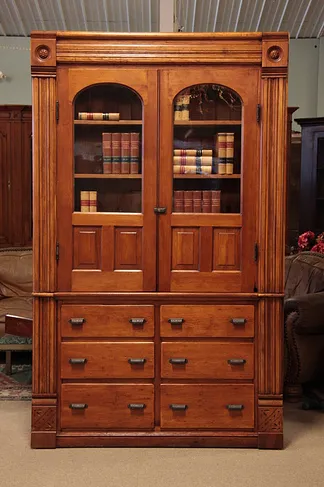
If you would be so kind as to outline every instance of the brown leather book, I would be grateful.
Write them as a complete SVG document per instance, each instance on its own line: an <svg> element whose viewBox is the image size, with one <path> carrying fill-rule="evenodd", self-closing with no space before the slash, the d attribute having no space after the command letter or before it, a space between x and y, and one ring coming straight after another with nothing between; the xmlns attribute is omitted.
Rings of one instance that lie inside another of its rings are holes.
<svg viewBox="0 0 324 487"><path fill-rule="evenodd" d="M184 212L184 191L176 190L173 194L173 200L174 212Z"/></svg>
<svg viewBox="0 0 324 487"><path fill-rule="evenodd" d="M189 213L193 212L193 192L191 191L184 191L184 212Z"/></svg>
<svg viewBox="0 0 324 487"><path fill-rule="evenodd" d="M140 134L138 133L133 132L131 133L130 134L130 173L133 174L138 174L139 172L140 150Z"/></svg>
<svg viewBox="0 0 324 487"><path fill-rule="evenodd" d="M112 173L115 174L120 174L121 172L121 133L112 133Z"/></svg>
<svg viewBox="0 0 324 487"><path fill-rule="evenodd" d="M193 193L193 212L196 213L201 213L202 211L202 192L197 190L195 190L191 193Z"/></svg>
<svg viewBox="0 0 324 487"><path fill-rule="evenodd" d="M211 212L214 213L220 213L220 205L221 191L219 190L212 190L211 193Z"/></svg>
<svg viewBox="0 0 324 487"><path fill-rule="evenodd" d="M130 145L131 143L131 134L129 133L121 133L121 172L122 174L126 174L130 173L130 169L131 149Z"/></svg>
<svg viewBox="0 0 324 487"><path fill-rule="evenodd" d="M102 144L103 164L103 173L108 174L112 173L112 135L109 131L108 133L102 133Z"/></svg>
<svg viewBox="0 0 324 487"><path fill-rule="evenodd" d="M212 195L210 190L205 190L203 191L202 192L202 212L205 213L210 213L211 211L211 199Z"/></svg>

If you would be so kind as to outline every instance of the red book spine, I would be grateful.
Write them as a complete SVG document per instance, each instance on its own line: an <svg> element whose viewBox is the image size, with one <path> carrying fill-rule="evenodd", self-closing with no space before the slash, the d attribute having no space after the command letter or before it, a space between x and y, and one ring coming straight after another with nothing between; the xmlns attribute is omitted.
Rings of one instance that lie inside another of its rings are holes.
<svg viewBox="0 0 324 487"><path fill-rule="evenodd" d="M121 133L121 172L122 174L126 174L130 173L130 157L131 151L130 147L131 139L131 134L129 133Z"/></svg>
<svg viewBox="0 0 324 487"><path fill-rule="evenodd" d="M211 193L211 212L214 213L220 213L221 209L220 204L221 191L219 190L212 190Z"/></svg>
<svg viewBox="0 0 324 487"><path fill-rule="evenodd" d="M121 133L112 133L112 173L115 174L120 174L121 172Z"/></svg>
<svg viewBox="0 0 324 487"><path fill-rule="evenodd" d="M205 213L210 213L211 211L211 191L204 191L206 190L202 191L202 212Z"/></svg>
<svg viewBox="0 0 324 487"><path fill-rule="evenodd" d="M193 212L193 192L191 191L184 191L184 212L189 213Z"/></svg>
<svg viewBox="0 0 324 487"><path fill-rule="evenodd" d="M202 210L202 192L196 190L192 192L193 194L193 212L196 213L200 213Z"/></svg>
<svg viewBox="0 0 324 487"><path fill-rule="evenodd" d="M174 190L174 212L184 212L184 191L180 191L176 190L175 192Z"/></svg>
<svg viewBox="0 0 324 487"><path fill-rule="evenodd" d="M133 174L138 174L139 172L140 149L140 140L139 138L140 134L138 133L130 133L130 173Z"/></svg>
<svg viewBox="0 0 324 487"><path fill-rule="evenodd" d="M110 133L102 133L102 142L103 164L103 173L108 174L112 173L112 134Z"/></svg>

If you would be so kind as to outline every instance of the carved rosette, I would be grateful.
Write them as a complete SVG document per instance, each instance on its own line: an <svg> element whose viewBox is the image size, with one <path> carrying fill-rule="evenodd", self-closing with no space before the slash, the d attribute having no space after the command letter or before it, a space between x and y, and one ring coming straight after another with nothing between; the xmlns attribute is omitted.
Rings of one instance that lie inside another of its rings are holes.
<svg viewBox="0 0 324 487"><path fill-rule="evenodd" d="M271 62L275 63L280 61L282 57L283 51L281 48L282 47L276 46L275 45L270 47L269 47L267 51L267 56L270 61Z"/></svg>

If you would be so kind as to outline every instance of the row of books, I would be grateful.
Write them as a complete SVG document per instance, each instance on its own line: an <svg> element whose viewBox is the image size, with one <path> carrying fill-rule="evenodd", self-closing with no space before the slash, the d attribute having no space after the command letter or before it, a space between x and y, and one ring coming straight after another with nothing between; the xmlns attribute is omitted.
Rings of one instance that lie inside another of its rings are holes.
<svg viewBox="0 0 324 487"><path fill-rule="evenodd" d="M140 149L140 134L136 132L123 132L121 133L110 132L106 133L102 133L103 169L103 173L110 174L139 174Z"/></svg>
<svg viewBox="0 0 324 487"><path fill-rule="evenodd" d="M175 99L174 106L174 119L175 121L184 120L189 120L189 113L190 95L188 94L181 94Z"/></svg>
<svg viewBox="0 0 324 487"><path fill-rule="evenodd" d="M80 191L80 202L81 212L97 212L97 191Z"/></svg>
<svg viewBox="0 0 324 487"><path fill-rule="evenodd" d="M120 117L120 113L104 112L78 112L78 120L102 120L115 121L119 121Z"/></svg>
<svg viewBox="0 0 324 487"><path fill-rule="evenodd" d="M197 213L219 213L221 210L221 190L204 190L200 191L192 190L181 191L175 190L173 196L174 212Z"/></svg>
<svg viewBox="0 0 324 487"><path fill-rule="evenodd" d="M213 156L213 150L205 149L198 150L190 149L175 149L173 157L173 174L200 174L204 175L213 174L226 174L230 175L233 174L233 158L229 159L216 157ZM193 155L195 151L197 155Z"/></svg>

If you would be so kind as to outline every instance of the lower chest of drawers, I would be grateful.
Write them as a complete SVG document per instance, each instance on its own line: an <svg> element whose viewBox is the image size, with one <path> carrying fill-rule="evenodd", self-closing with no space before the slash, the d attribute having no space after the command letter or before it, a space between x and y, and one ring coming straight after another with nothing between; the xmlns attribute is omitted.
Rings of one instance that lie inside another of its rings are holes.
<svg viewBox="0 0 324 487"><path fill-rule="evenodd" d="M254 367L254 331L253 306L232 308L219 306L161 306L159 327L154 322L154 306L68 306L61 307L60 376L60 426L62 430L181 430L189 429L231 430L242 429L253 430L255 412Z"/></svg>

